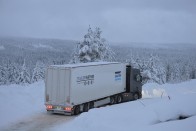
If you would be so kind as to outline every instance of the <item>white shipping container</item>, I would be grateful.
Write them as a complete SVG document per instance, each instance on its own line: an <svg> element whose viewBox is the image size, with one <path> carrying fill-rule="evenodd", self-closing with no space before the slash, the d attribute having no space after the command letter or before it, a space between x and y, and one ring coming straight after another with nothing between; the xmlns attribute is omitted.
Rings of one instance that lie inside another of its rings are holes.
<svg viewBox="0 0 196 131"><path fill-rule="evenodd" d="M88 102L107 97L116 94L123 92L125 92L126 88L126 64L114 62L94 62L90 63L76 64L60 65L56 65L50 66L47 70L46 77L45 104L57 105L66 106L72 106L77 105Z"/></svg>

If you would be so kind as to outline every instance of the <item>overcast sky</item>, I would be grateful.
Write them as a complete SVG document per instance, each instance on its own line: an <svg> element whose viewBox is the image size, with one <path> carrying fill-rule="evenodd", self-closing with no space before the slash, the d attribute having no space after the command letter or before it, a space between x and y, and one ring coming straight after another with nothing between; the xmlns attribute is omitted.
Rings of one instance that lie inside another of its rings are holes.
<svg viewBox="0 0 196 131"><path fill-rule="evenodd" d="M103 30L103 37L110 42L142 42L147 43L151 42L156 43L196 43L196 0L0 0L0 36L13 36L28 37L51 38L56 38L74 40L82 40L84 35L87 31L90 24L92 28L99 27Z"/></svg>

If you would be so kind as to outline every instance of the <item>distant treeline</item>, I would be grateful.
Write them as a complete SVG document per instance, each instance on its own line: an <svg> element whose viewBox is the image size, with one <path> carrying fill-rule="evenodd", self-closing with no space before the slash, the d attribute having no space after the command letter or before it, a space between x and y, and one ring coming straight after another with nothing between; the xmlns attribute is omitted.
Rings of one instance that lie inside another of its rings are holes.
<svg viewBox="0 0 196 131"><path fill-rule="evenodd" d="M65 64L70 62L74 47L76 43L75 41L70 41L49 39L22 39L0 38L0 85L7 84L17 84L32 83L44 79L46 67L52 64ZM125 45L111 46L111 47L116 54L116 61L130 63L133 67L138 68L141 70L143 77L143 83L150 82L155 82L160 84L167 83L174 83L196 78L196 54L194 45L190 45L190 47L184 46L176 46L176 48L148 48L134 47Z"/></svg>
<svg viewBox="0 0 196 131"><path fill-rule="evenodd" d="M74 41L61 40L49 39L45 39L13 38L0 38L0 85L5 84L13 84L32 83L39 80L44 78L45 72L46 67L53 64L64 64L69 62L70 58L73 48L76 42Z"/></svg>
<svg viewBox="0 0 196 131"><path fill-rule="evenodd" d="M167 83L175 83L188 80L191 79L196 79L196 51L195 53L196 46L190 47L191 48L184 46L185 47L181 46L180 47L176 46L176 49L168 48L137 48L129 47L131 48L119 47L115 47L115 53L116 51L118 57L118 61L130 63L133 67L138 68L141 70L143 77L143 83L151 82L155 82L160 84Z"/></svg>

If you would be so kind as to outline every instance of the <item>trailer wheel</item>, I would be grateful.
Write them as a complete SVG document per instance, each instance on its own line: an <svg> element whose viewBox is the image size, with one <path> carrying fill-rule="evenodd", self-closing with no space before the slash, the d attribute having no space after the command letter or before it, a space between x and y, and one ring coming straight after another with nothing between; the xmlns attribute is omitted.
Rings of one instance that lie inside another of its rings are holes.
<svg viewBox="0 0 196 131"><path fill-rule="evenodd" d="M119 95L117 97L117 103L121 103L122 101L122 97L123 96Z"/></svg>
<svg viewBox="0 0 196 131"><path fill-rule="evenodd" d="M139 97L138 93L134 93L133 98L135 100L139 99Z"/></svg>
<svg viewBox="0 0 196 131"><path fill-rule="evenodd" d="M83 112L88 112L89 108L89 104L87 103L85 103L83 107Z"/></svg>
<svg viewBox="0 0 196 131"><path fill-rule="evenodd" d="M110 103L111 105L115 103L115 97L110 97Z"/></svg>
<svg viewBox="0 0 196 131"><path fill-rule="evenodd" d="M78 105L79 106L75 106L74 111L74 115L78 115L80 112L80 106Z"/></svg>
<svg viewBox="0 0 196 131"><path fill-rule="evenodd" d="M94 108L94 102L90 102L89 106L89 110L90 109Z"/></svg>

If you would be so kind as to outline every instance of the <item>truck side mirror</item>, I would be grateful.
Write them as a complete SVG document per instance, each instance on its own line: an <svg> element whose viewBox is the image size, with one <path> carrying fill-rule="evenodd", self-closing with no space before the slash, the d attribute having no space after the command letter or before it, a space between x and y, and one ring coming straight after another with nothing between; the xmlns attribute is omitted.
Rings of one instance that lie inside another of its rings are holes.
<svg viewBox="0 0 196 131"><path fill-rule="evenodd" d="M140 82L142 82L143 78L140 74Z"/></svg>
<svg viewBox="0 0 196 131"><path fill-rule="evenodd" d="M135 78L137 82L142 82L142 76L138 74L137 74Z"/></svg>

